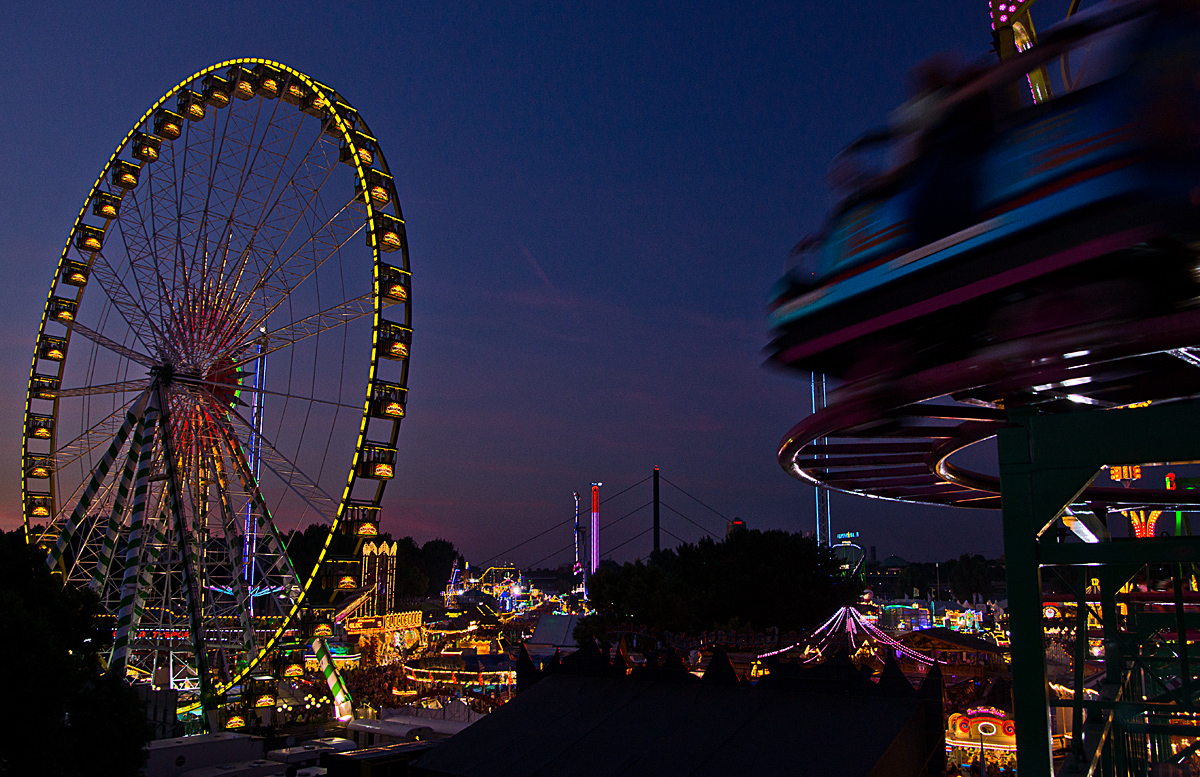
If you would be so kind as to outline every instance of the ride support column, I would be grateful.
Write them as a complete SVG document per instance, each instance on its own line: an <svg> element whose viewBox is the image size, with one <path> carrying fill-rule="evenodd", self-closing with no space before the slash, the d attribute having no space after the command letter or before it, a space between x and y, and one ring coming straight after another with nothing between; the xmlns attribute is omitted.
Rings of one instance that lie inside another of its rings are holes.
<svg viewBox="0 0 1200 777"><path fill-rule="evenodd" d="M1131 754L1145 752L1149 734L1130 730L1128 721L1158 712L1135 692L1134 698L1120 699L1122 714L1112 714L1113 690L1122 688L1125 677L1124 659L1144 652L1137 628L1121 629L1116 590L1138 569L1147 564L1187 564L1200 559L1200 538L1188 536L1112 540L1107 534L1095 542L1062 542L1049 530L1065 507L1076 502L1102 466L1200 461L1200 442L1194 432L1200 425L1200 402L1178 402L1140 408L1041 414L1025 409L1010 411L1010 426L999 431L998 437L1009 603L1018 766L1025 775L1050 775L1053 766L1041 610L1041 566L1087 567L1100 583L1101 617L1104 626L1108 697L1089 716L1087 730L1107 718L1114 728L1103 753L1094 752L1102 744L1085 730L1083 741L1086 764L1067 764L1072 768L1094 766L1097 758L1121 760ZM1191 680L1190 662L1179 661L1173 676ZM1180 711L1190 711L1192 699L1176 692Z"/></svg>
<svg viewBox="0 0 1200 777"><path fill-rule="evenodd" d="M1000 431L998 437L1008 601L1018 765L1023 775L1049 776L1053 773L1051 721L1043 639L1042 589L1039 538L1041 534L1091 481L1097 469L1086 466L1064 466L1064 462L1044 462L1034 455L1036 442L1032 422L1036 414L1015 410L1010 416L1013 426Z"/></svg>

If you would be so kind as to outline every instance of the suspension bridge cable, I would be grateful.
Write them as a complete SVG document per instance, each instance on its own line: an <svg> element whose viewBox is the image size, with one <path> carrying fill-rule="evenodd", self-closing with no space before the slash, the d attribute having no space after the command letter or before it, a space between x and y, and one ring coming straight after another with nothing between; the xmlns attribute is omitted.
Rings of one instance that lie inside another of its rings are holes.
<svg viewBox="0 0 1200 777"><path fill-rule="evenodd" d="M553 526L513 546L508 549L489 558L478 566L483 566L493 561L506 555L512 551L557 529L565 525L574 521L574 515L572 517Z"/></svg>
<svg viewBox="0 0 1200 777"><path fill-rule="evenodd" d="M608 552L611 552L643 536L652 530L653 526L648 528L619 544L609 549Z"/></svg>
<svg viewBox="0 0 1200 777"><path fill-rule="evenodd" d="M614 494L608 496L601 500L600 504L604 504L610 500L617 497L651 479L653 474L634 484Z"/></svg>
<svg viewBox="0 0 1200 777"><path fill-rule="evenodd" d="M631 511L620 517L601 527L603 529L610 527L630 516L644 509L654 503L651 501ZM534 567L538 564L560 553L570 549L574 547L574 543L571 544L546 556L530 565L530 569ZM635 536L641 536L652 529L654 527L650 527L638 535ZM611 551L627 543L624 542L619 545L618 545L613 548L607 550ZM627 540L627 542L631 540Z"/></svg>
<svg viewBox="0 0 1200 777"><path fill-rule="evenodd" d="M705 528L671 506L664 502L660 502L662 506L673 512L701 530L706 534L716 539L717 535Z"/></svg>
<svg viewBox="0 0 1200 777"><path fill-rule="evenodd" d="M682 539L668 530L660 527L661 531L669 535L675 539L682 544L689 544L684 540Z"/></svg>
<svg viewBox="0 0 1200 777"><path fill-rule="evenodd" d="M541 558L529 565L529 569L534 569L539 564L559 554L574 548L574 542Z"/></svg>
<svg viewBox="0 0 1200 777"><path fill-rule="evenodd" d="M724 520L729 521L728 517L718 511L675 484L660 474L660 479L683 493L712 512L723 518Z"/></svg>
<svg viewBox="0 0 1200 777"><path fill-rule="evenodd" d="M573 516L495 555L480 563L480 567L506 555L514 550L547 534L575 520ZM652 475L618 492L607 497L600 502L602 504L622 494L651 479ZM610 526L617 521L614 521L607 526Z"/></svg>
<svg viewBox="0 0 1200 777"><path fill-rule="evenodd" d="M618 518L601 527L602 530L610 527L645 508L652 505L654 501L650 501Z"/></svg>

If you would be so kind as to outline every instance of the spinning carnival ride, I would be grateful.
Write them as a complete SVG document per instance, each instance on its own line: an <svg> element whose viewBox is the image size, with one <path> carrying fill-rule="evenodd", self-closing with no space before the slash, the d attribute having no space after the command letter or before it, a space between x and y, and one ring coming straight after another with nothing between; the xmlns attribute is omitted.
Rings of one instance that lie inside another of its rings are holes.
<svg viewBox="0 0 1200 777"><path fill-rule="evenodd" d="M39 329L26 405L22 485L27 540L48 549L47 564L69 583L96 591L116 630L109 665L179 690L182 709L210 708L221 695L244 681L259 662L299 636L296 619L336 529L374 535L385 484L394 474L397 435L405 409L411 322L408 251L402 215L389 169L364 119L338 92L287 66L259 58L224 61L187 78L151 106L116 148L84 202L63 250ZM299 579L285 548L286 534L322 521L330 532L310 576Z"/></svg>
<svg viewBox="0 0 1200 777"><path fill-rule="evenodd" d="M777 454L789 475L818 487L886 500L1002 510L1018 759L1022 773L1145 774L1153 765L1190 757L1180 732L1195 730L1200 694L1191 636L1200 625L1194 574L1200 561L1200 541L1180 519L1175 536L1150 536L1154 511L1200 505L1200 491L1097 485L1104 467L1114 482L1137 465L1200 462L1200 401L1200 122L1200 9L1191 2L1100 2L1080 13L1072 0L1065 22L1035 34L1030 0L992 0L991 11L998 65L930 86L919 109L923 126L870 133L847 149L836 175L849 189L818 237L802 241L772 303L772 363L839 379L827 402L785 435ZM1104 631L1100 656L1088 654L1089 640L1075 639L1072 686L1064 699L1048 693L1042 600L1044 575L1072 592L1080 634L1093 617ZM1000 477L969 469L959 451L996 437ZM1066 748L1056 750L1049 723L1054 707L1071 708L1072 734ZM1156 601L1117 603L1118 594L1154 580ZM1104 671L1100 699L1088 699L1083 685L1089 661ZM1112 535L1112 509L1137 517L1128 538ZM863 171L860 157L886 157L889 144L902 151L880 171Z"/></svg>
<svg viewBox="0 0 1200 777"><path fill-rule="evenodd" d="M1111 408L1190 395L1200 389L1200 355L1188 347L1200 342L1200 229L1197 215L1200 151L1189 134L1200 111L1200 88L1179 73L1200 69L1196 16L1164 12L1160 3L1101 4L1049 30L1036 45L1027 1L993 4L997 49L1010 57L987 70L943 86L932 123L915 142L893 129L869 134L844 151L840 168L855 168L851 190L832 213L822 235L797 245L798 261L777 287L770 317L776 332L770 361L785 367L835 376L842 384L829 394L828 405L793 428L780 445L778 461L791 476L823 487L884 499L995 509L1000 506L998 478L966 469L951 459L957 452L996 435L1015 406L1050 411L1086 406ZM863 173L860 157L886 156L888 146L921 149L918 159ZM1190 501L1177 491L1139 489L1136 503L1150 505ZM1126 489L1096 487L1087 496L1112 503L1128 501Z"/></svg>

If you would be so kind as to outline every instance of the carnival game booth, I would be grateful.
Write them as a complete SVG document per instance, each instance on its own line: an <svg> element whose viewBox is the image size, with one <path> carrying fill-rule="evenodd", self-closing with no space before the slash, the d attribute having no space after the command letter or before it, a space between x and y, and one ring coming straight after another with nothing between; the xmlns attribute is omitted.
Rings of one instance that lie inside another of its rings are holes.
<svg viewBox="0 0 1200 777"><path fill-rule="evenodd" d="M989 767L1014 770L1016 749L1015 724L1010 715L1004 711L994 707L983 706L970 709L965 713L954 713L947 719L946 748L948 761L957 767L971 766L983 760Z"/></svg>

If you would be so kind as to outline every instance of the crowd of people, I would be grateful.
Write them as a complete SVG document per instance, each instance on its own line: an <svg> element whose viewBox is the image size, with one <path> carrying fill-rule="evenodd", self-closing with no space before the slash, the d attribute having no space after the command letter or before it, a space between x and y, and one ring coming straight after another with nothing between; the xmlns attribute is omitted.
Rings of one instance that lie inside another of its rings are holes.
<svg viewBox="0 0 1200 777"><path fill-rule="evenodd" d="M404 685L404 680L401 663L363 666L344 672L344 679L356 706L369 706L377 710L395 706L395 698L391 689Z"/></svg>

